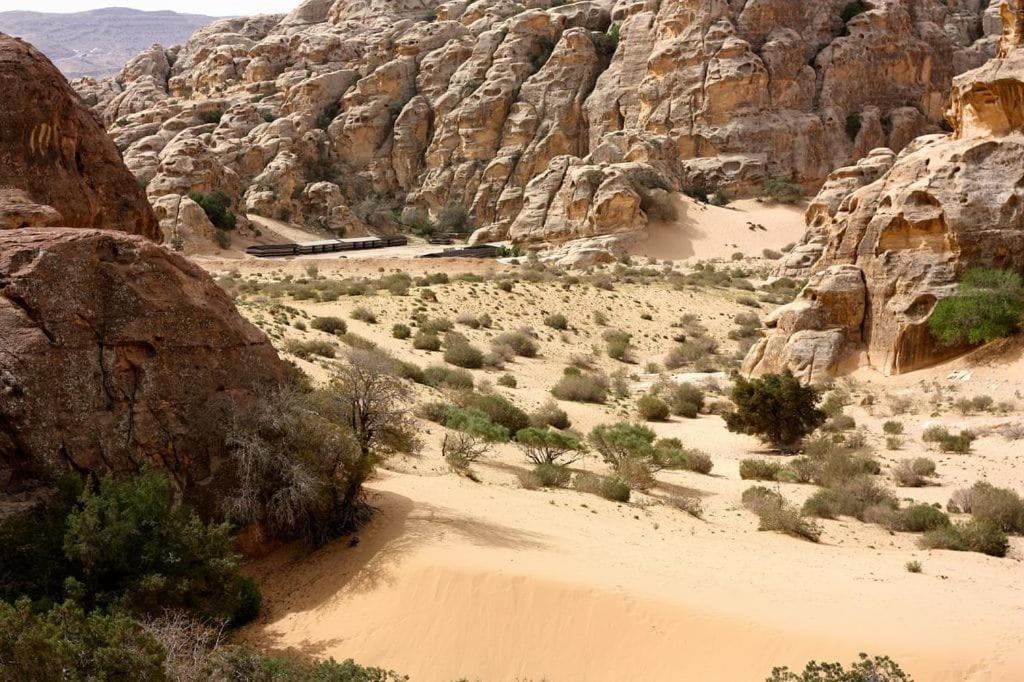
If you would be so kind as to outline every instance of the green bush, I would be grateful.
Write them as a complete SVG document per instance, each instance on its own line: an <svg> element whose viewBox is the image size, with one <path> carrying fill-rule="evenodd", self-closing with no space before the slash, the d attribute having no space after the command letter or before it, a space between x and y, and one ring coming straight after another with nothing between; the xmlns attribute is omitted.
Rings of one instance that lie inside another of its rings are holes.
<svg viewBox="0 0 1024 682"><path fill-rule="evenodd" d="M883 423L883 433L890 435L901 435L904 431L904 426L902 422L893 420L890 420Z"/></svg>
<svg viewBox="0 0 1024 682"><path fill-rule="evenodd" d="M516 442L527 458L532 462L538 465L551 464L565 465L573 463L582 457L586 451L585 445L572 434L548 428L527 427L518 431L515 436Z"/></svg>
<svg viewBox="0 0 1024 682"><path fill-rule="evenodd" d="M663 396L668 404L672 414L686 418L696 418L705 405L705 395L703 389L688 383L680 383L672 386L663 392Z"/></svg>
<svg viewBox="0 0 1024 682"><path fill-rule="evenodd" d="M13 605L0 601L0 678L7 680L45 681L128 680L165 680L164 663L166 655L164 648L144 627L123 612L106 614L99 611L87 614L77 603L67 601L44 612L33 609L30 600L23 598Z"/></svg>
<svg viewBox="0 0 1024 682"><path fill-rule="evenodd" d="M436 334L424 332L421 328L413 338L412 344L414 349L435 352L441 349L441 339Z"/></svg>
<svg viewBox="0 0 1024 682"><path fill-rule="evenodd" d="M329 316L327 317L317 317L312 320L311 324L312 328L331 334L345 334L347 331L347 325L345 321L338 317Z"/></svg>
<svg viewBox="0 0 1024 682"><path fill-rule="evenodd" d="M401 340L409 339L411 335L411 330L409 326L401 323L396 323L392 328L392 337Z"/></svg>
<svg viewBox="0 0 1024 682"><path fill-rule="evenodd" d="M930 549L944 549L956 551L964 551L977 552L996 557L1004 557L1009 549L1009 544L1006 534L994 522L978 519L973 519L969 522L941 527L928 532L920 539L922 547Z"/></svg>
<svg viewBox="0 0 1024 682"><path fill-rule="evenodd" d="M443 356L444 360L450 364L469 369L478 369L482 367L484 358L483 352L470 344L466 340L461 338L453 339L450 333L446 339L446 346Z"/></svg>
<svg viewBox="0 0 1024 682"><path fill-rule="evenodd" d="M737 375L731 397L737 407L736 411L723 414L728 430L757 436L774 447L786 450L796 447L806 435L812 432L825 421L825 413L817 407L821 392L810 386L803 386L787 369L783 374L768 374L761 378L748 379Z"/></svg>
<svg viewBox="0 0 1024 682"><path fill-rule="evenodd" d="M461 431L489 442L507 442L510 438L510 431L503 426L494 422L489 416L480 410L451 406L446 411L443 424L448 428Z"/></svg>
<svg viewBox="0 0 1024 682"><path fill-rule="evenodd" d="M518 384L516 377L511 374L507 373L500 376L496 381L497 385L509 388L516 388Z"/></svg>
<svg viewBox="0 0 1024 682"><path fill-rule="evenodd" d="M994 486L987 482L979 481L970 489L958 494L960 511L971 514L977 519L990 522L1009 533L1024 534L1024 500L1013 490Z"/></svg>
<svg viewBox="0 0 1024 682"><path fill-rule="evenodd" d="M425 384L434 388L472 389L474 384L472 374L466 370L462 369L454 369L441 365L433 365L423 370Z"/></svg>
<svg viewBox="0 0 1024 682"><path fill-rule="evenodd" d="M631 352L631 344L632 335L626 332L619 330L607 330L603 335L606 344L608 356L619 361L624 361L628 360Z"/></svg>
<svg viewBox="0 0 1024 682"><path fill-rule="evenodd" d="M787 667L775 667L765 682L912 682L912 678L908 675L893 661L888 657L869 657L861 652L859 661L852 664L848 670L841 663L821 663L814 661L808 663L802 673L791 672Z"/></svg>
<svg viewBox="0 0 1024 682"><path fill-rule="evenodd" d="M303 359L309 359L313 356L318 356L328 358L336 358L337 348L334 344L327 341L318 340L314 339L310 340L288 339L284 345L284 351Z"/></svg>
<svg viewBox="0 0 1024 682"><path fill-rule="evenodd" d="M531 471L527 472L531 485L521 478L521 480L526 488L535 487L564 488L570 483L571 473L567 467L563 465L552 463L541 463L535 465Z"/></svg>
<svg viewBox="0 0 1024 682"><path fill-rule="evenodd" d="M707 475L713 468L713 462L707 454L697 450L684 447L679 439L670 438L668 439L659 439L654 445L653 462L657 467L667 469L679 469L688 470Z"/></svg>
<svg viewBox="0 0 1024 682"><path fill-rule="evenodd" d="M629 459L652 459L655 455L655 449L653 445L656 437L654 431L643 425L630 422L620 422L615 424L601 424L593 428L588 436L588 441L609 465L617 469L621 463Z"/></svg>
<svg viewBox="0 0 1024 682"><path fill-rule="evenodd" d="M974 268L965 272L959 284L956 294L937 303L929 319L929 329L934 338L943 345L982 344L1019 332L1024 308L1024 280L1014 271L983 268Z"/></svg>
<svg viewBox="0 0 1024 682"><path fill-rule="evenodd" d="M574 489L580 492L597 495L605 499L617 502L628 503L631 496L631 491L627 483L617 476L604 477L588 472L579 472L574 478L572 484Z"/></svg>
<svg viewBox="0 0 1024 682"><path fill-rule="evenodd" d="M644 395L637 400L637 410L642 419L646 421L663 421L668 419L670 412L668 404L656 396L650 395Z"/></svg>
<svg viewBox="0 0 1024 682"><path fill-rule="evenodd" d="M461 407L478 410L488 416L492 421L505 427L510 434L514 434L530 425L530 420L527 414L502 395L495 393L487 394L465 392L455 397Z"/></svg>
<svg viewBox="0 0 1024 682"><path fill-rule="evenodd" d="M740 476L742 480L775 481L783 468L782 464L774 461L754 459L745 459L740 462L739 469Z"/></svg>
<svg viewBox="0 0 1024 682"><path fill-rule="evenodd" d="M358 306L351 311L350 316L353 319L369 324L376 324L377 319L373 311L364 306Z"/></svg>
<svg viewBox="0 0 1024 682"><path fill-rule="evenodd" d="M769 176L762 187L761 192L761 196L772 201L785 204L793 204L803 200L803 189L788 176Z"/></svg>
<svg viewBox="0 0 1024 682"><path fill-rule="evenodd" d="M939 509L927 504L915 504L898 511L893 530L921 533L943 528L950 525L950 518Z"/></svg>
<svg viewBox="0 0 1024 682"><path fill-rule="evenodd" d="M865 512L869 509L880 506L895 507L897 503L889 491L879 485L869 476L859 476L834 487L819 489L804 504L804 514L831 519L841 516L849 516L861 520L865 520Z"/></svg>
<svg viewBox="0 0 1024 682"><path fill-rule="evenodd" d="M538 346L531 333L525 329L521 329L500 334L493 339L493 343L498 346L504 346L510 348L516 355L528 358L536 357L538 350Z"/></svg>
<svg viewBox="0 0 1024 682"><path fill-rule="evenodd" d="M219 189L209 193L195 192L189 192L189 198L202 208L215 228L227 231L233 230L236 225L236 217L231 211L231 198L224 192Z"/></svg>
<svg viewBox="0 0 1024 682"><path fill-rule="evenodd" d="M409 678L389 670L358 665L351 658L339 663L333 658L321 661L311 661L294 657L282 658L271 656L245 647L228 646L219 648L212 653L204 671L205 679L229 682L406 682Z"/></svg>

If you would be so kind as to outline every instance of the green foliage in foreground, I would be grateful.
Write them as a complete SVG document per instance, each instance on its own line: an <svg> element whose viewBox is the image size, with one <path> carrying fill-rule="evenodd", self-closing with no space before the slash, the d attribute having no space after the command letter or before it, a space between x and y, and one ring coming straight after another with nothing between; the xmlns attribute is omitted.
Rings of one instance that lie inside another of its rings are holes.
<svg viewBox="0 0 1024 682"><path fill-rule="evenodd" d="M912 678L903 671L899 665L886 656L869 657L862 653L858 662L851 664L849 670L839 663L821 663L814 661L809 662L802 673L794 673L786 667L774 668L771 675L765 682L913 682Z"/></svg>
<svg viewBox="0 0 1024 682"><path fill-rule="evenodd" d="M946 346L987 343L1017 333L1021 327L1021 321L1024 316L1024 282L1019 274L1013 271L983 268L973 268L964 274L955 295L937 303L929 320L929 329L934 338L941 344Z"/></svg>

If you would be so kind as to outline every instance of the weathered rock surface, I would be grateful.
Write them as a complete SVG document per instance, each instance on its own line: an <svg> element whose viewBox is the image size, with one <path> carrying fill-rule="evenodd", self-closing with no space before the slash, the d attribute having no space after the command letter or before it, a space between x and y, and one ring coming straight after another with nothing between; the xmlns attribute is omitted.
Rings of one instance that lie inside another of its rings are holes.
<svg viewBox="0 0 1024 682"><path fill-rule="evenodd" d="M816 244L821 257L805 252L812 279L797 302L778 311L771 334L752 349L745 365L750 372L770 372L789 367L811 379L832 374L852 350L863 351L862 361L886 373L904 372L931 364L964 349L939 347L929 334L927 323L937 301L953 293L958 276L968 267L983 266L1024 270L1024 50L1021 46L1021 11L1015 2L1002 4L1005 30L999 57L955 79L948 116L954 133L917 138L893 162L880 152L854 168L835 173L807 214L811 229L803 247ZM782 266L799 270L808 265L794 261Z"/></svg>
<svg viewBox="0 0 1024 682"><path fill-rule="evenodd" d="M185 489L205 481L224 452L224 438L235 405L249 402L260 386L281 381L284 369L265 335L240 317L228 297L200 267L148 240L111 231L27 228L0 232L0 468L27 477L47 467L100 474L133 471L147 464L168 472Z"/></svg>
<svg viewBox="0 0 1024 682"><path fill-rule="evenodd" d="M324 182L338 186L344 204L371 225L385 215L436 216L452 204L470 210L479 241L501 238L540 244L642 229L649 219L646 200L652 174L675 190L694 185L727 189L733 194L755 191L769 175L789 175L808 189L817 189L835 167L847 166L877 147L900 149L921 133L939 133L952 77L992 57L1001 22L994 0L874 0L863 13L843 21L847 0L715 0L586 0L568 4L547 0L393 0L309 0L287 15L224 20L201 30L180 48L144 53L112 81L79 81L152 198L218 188L232 194L238 208L340 232L340 218L322 215L324 193L306 189Z"/></svg>
<svg viewBox="0 0 1024 682"><path fill-rule="evenodd" d="M0 34L0 188L6 199L0 197L0 228L59 224L69 227L96 228L117 230L159 239L157 222L142 190L123 164L120 154L93 113L75 94L59 71L39 52L22 41Z"/></svg>

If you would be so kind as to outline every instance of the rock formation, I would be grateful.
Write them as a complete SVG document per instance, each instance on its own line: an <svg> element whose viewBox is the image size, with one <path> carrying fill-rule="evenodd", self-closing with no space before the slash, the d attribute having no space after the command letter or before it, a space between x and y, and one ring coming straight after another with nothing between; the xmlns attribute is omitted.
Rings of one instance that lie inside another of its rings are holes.
<svg viewBox="0 0 1024 682"><path fill-rule="evenodd" d="M991 58L1001 22L992 0L870 0L862 3L845 0L586 0L569 4L552 0L308 0L288 15L225 20L202 29L180 48L146 51L113 80L76 83L97 109L152 200L221 188L235 199L236 209L341 230L347 218L325 219L317 197L336 197L372 225L391 212L416 225L454 205L470 211L477 241L502 238L537 244L642 230L649 218L652 191L697 186L753 193L769 175L790 176L808 189L816 189L832 171L880 147L901 148L921 133L939 133L952 77ZM177 228L165 217L165 235Z"/></svg>
<svg viewBox="0 0 1024 682"><path fill-rule="evenodd" d="M158 225L143 191L124 165L119 152L92 111L76 96L64 78L50 62L27 43L0 34L0 201L0 228L47 225L118 230L159 239Z"/></svg>
<svg viewBox="0 0 1024 682"><path fill-rule="evenodd" d="M136 470L148 464L168 472L186 492L193 492L215 472L225 453L225 437L234 409L244 408L262 387L283 381L285 369L265 335L240 317L230 299L202 269L154 242L157 224L149 204L99 124L43 56L19 41L0 39L0 148L2 181L18 187L0 192L0 229L0 246L0 485L51 471L69 470L99 474Z"/></svg>
<svg viewBox="0 0 1024 682"><path fill-rule="evenodd" d="M954 80L948 118L954 130L950 135L929 135L914 140L894 159L886 152L877 152L856 167L835 172L809 211L810 234L796 250L806 262L793 258L782 267L795 274L810 271L810 282L796 302L776 311L770 323L771 333L751 350L744 367L754 373L777 371L787 366L808 379L828 376L861 351L860 361L889 374L924 367L963 349L937 347L926 326L937 301L953 293L958 276L968 267L983 266L1024 270L1024 50L1021 46L1022 13L1015 0L1002 5L1004 32L998 57Z"/></svg>

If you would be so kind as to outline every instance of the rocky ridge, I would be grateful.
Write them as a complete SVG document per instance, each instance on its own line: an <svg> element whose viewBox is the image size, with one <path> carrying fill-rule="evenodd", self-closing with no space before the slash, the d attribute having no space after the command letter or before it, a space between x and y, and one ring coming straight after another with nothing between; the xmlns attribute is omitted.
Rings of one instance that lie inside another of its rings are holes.
<svg viewBox="0 0 1024 682"><path fill-rule="evenodd" d="M1023 14L1017 0L1002 2L1003 34L997 58L954 79L947 117L953 129L951 134L920 136L898 154L878 149L855 166L835 171L808 210L808 234L782 266L780 274L809 275L809 284L794 303L777 310L768 322L772 332L752 349L745 362L746 371L759 374L788 368L810 380L830 376L848 366L866 364L885 373L899 373L923 367L965 350L938 346L928 331L928 321L937 301L953 293L958 277L968 267L981 266L1024 270L1024 77Z"/></svg>
<svg viewBox="0 0 1024 682"><path fill-rule="evenodd" d="M335 231L395 226L395 214L407 225L419 225L453 207L469 212L477 241L505 238L536 245L644 229L663 191L700 187L746 193L756 191L768 176L789 176L808 189L816 189L830 173L879 147L901 148L922 133L941 132L943 107L953 77L992 56L1001 18L988 0L895 0L803 2L799 0L587 0L570 4L545 0L450 0L308 0L288 15L225 20L202 29L180 48L147 50L111 80L78 80L77 90L92 101L157 208L166 237L188 240L197 229L185 198L190 191L224 190L235 200L235 208Z"/></svg>

